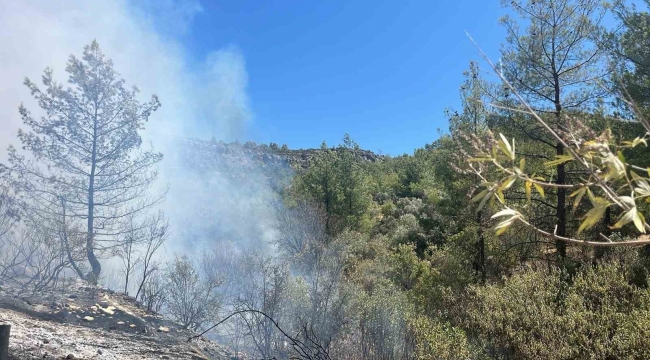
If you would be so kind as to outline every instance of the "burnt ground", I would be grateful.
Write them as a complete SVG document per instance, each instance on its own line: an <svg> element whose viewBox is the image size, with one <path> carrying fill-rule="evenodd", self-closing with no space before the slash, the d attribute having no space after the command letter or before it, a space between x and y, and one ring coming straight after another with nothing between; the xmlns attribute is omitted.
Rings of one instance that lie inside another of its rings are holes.
<svg viewBox="0 0 650 360"><path fill-rule="evenodd" d="M43 291L35 293L20 293L9 286L2 287L0 291L0 323L11 323L10 352L10 359L214 359L221 360L239 358L222 346L203 338L186 342L194 333L156 314L148 313L131 297L76 282L64 291Z"/></svg>

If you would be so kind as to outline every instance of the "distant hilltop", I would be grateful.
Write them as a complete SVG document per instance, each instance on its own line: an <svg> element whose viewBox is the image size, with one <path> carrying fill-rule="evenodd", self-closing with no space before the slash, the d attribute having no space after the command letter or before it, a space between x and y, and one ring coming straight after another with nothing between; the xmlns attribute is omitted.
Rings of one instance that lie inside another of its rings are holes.
<svg viewBox="0 0 650 360"><path fill-rule="evenodd" d="M280 146L274 143L268 144L259 144L252 142L241 143L237 142L226 143L221 141L192 139L184 139L182 143L183 158L199 168L203 167L214 168L220 165L259 166L277 168L284 168L288 167L294 170L307 169L312 158L322 151L320 148L300 149L289 149L286 145ZM364 161L375 162L383 161L387 156L376 154L372 151L359 149L359 155ZM338 151L334 146L331 150Z"/></svg>

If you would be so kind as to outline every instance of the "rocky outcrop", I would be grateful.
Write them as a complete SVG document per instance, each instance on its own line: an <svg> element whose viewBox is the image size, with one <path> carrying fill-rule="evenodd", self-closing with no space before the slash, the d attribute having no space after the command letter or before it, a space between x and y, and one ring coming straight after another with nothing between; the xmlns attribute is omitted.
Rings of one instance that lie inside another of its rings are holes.
<svg viewBox="0 0 650 360"><path fill-rule="evenodd" d="M195 139L186 139L181 144L184 154L183 159L196 163L194 167L199 169L203 167L222 168L226 165L230 166L234 164L245 167L250 166L258 166L275 169L289 168L295 170L308 168L311 160L322 150L318 149L292 149L272 147L268 145L249 142L243 144L239 143L228 143L213 141L207 141ZM385 157L366 150L359 150L359 155L363 160L371 162L383 161ZM337 151L336 147L331 149Z"/></svg>

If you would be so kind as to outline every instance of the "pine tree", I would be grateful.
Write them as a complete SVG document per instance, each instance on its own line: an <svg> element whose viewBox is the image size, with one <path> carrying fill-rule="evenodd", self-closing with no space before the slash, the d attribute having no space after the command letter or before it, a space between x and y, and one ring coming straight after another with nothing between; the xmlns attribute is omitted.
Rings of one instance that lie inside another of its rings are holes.
<svg viewBox="0 0 650 360"><path fill-rule="evenodd" d="M112 249L123 235L123 221L144 212L162 199L164 192L150 197L147 192L157 177L156 164L162 160L162 154L142 149L141 132L150 115L161 105L155 94L149 102L141 103L136 99L138 88L125 88L125 82L114 69L112 61L104 56L97 42L85 46L81 60L72 55L67 63L68 86L55 82L52 69L46 69L42 78L45 91L28 79L24 82L44 112L42 117L34 117L22 104L19 110L28 131L20 130L18 135L23 147L31 156L20 155L12 146L9 150L9 160L17 189L22 196L25 205L34 217L46 219L63 219L65 229L72 228L74 222L84 232L86 257L92 269L88 274L78 274L92 282L96 282L101 270L98 253Z"/></svg>

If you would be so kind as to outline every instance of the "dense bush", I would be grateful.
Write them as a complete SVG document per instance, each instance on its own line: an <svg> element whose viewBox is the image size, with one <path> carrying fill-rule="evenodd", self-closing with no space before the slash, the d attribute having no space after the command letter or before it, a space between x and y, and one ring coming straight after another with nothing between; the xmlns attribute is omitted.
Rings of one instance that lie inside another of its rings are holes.
<svg viewBox="0 0 650 360"><path fill-rule="evenodd" d="M569 280L560 270L544 271L524 271L499 284L472 287L473 299L468 310L468 328L471 333L490 355L497 357L523 359L641 359L650 357L650 292L627 283L620 266L611 264L602 264L594 268L586 268Z"/></svg>

